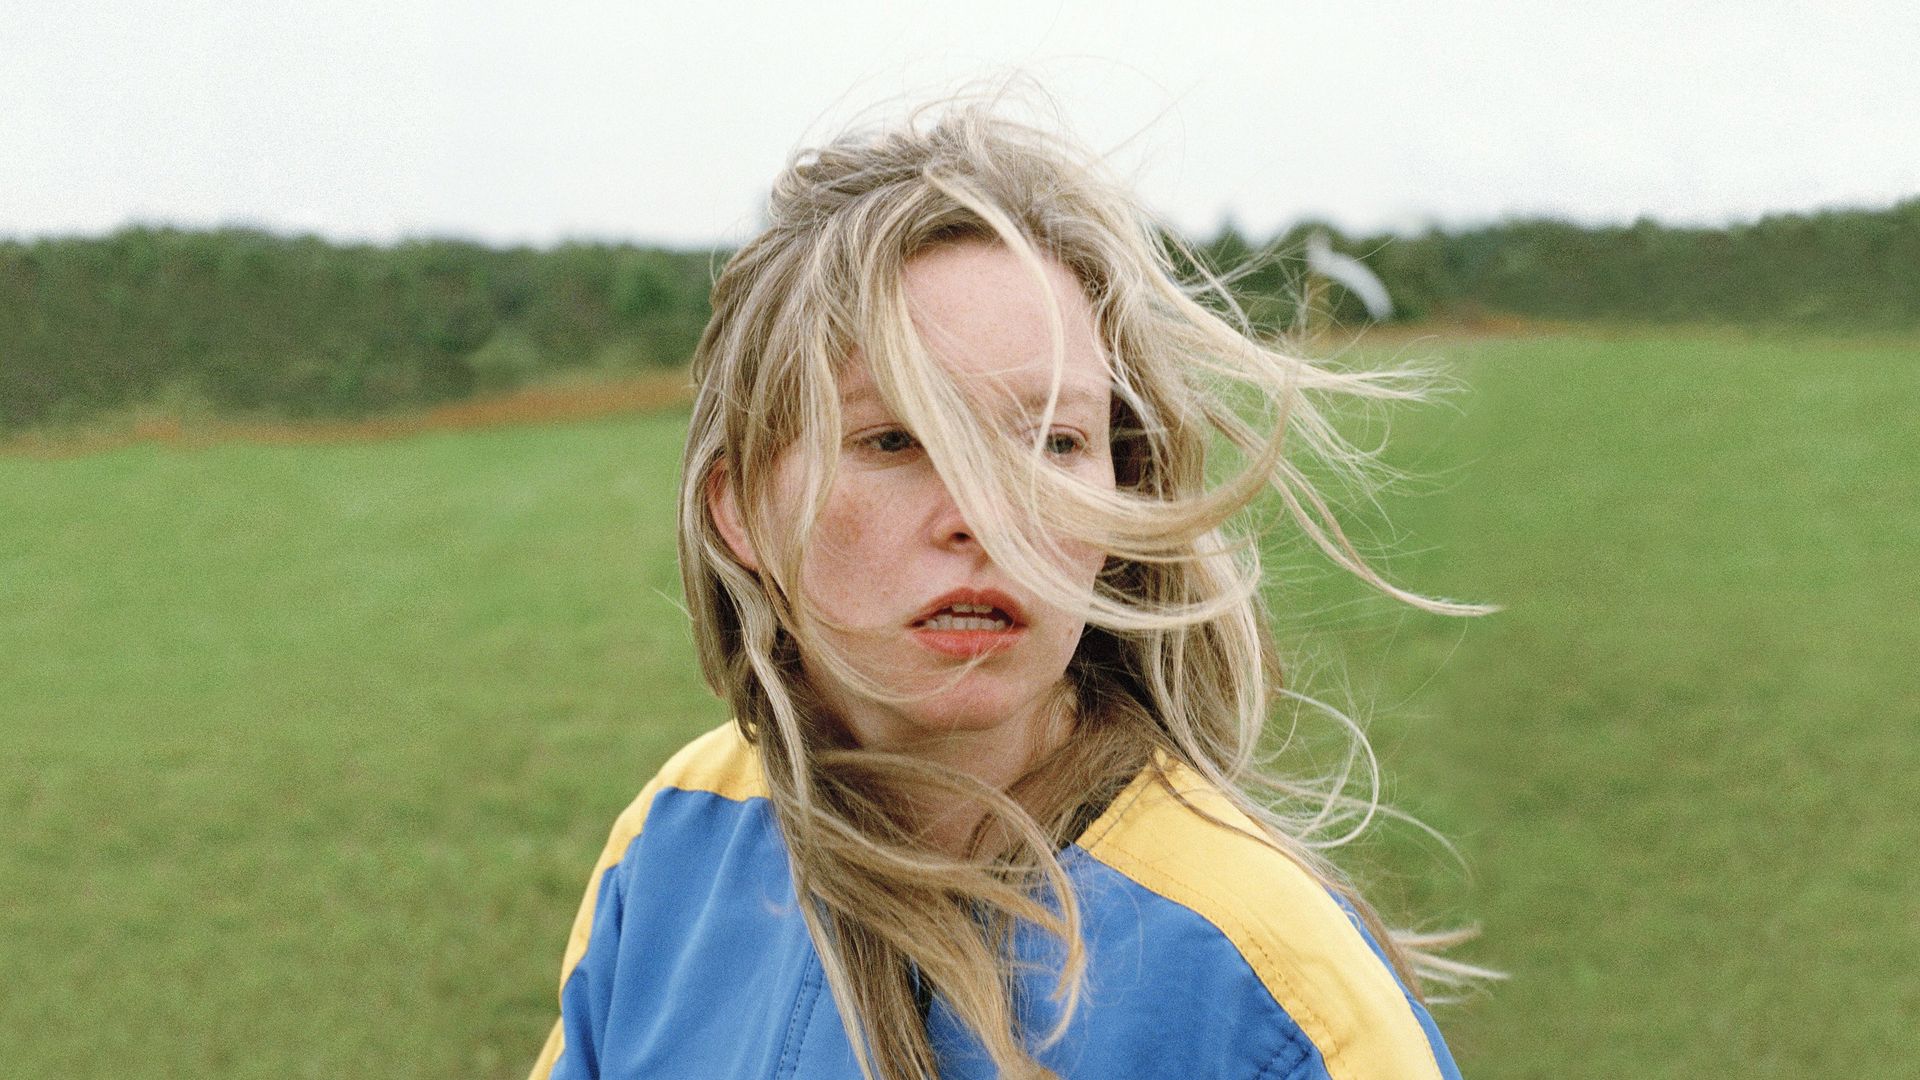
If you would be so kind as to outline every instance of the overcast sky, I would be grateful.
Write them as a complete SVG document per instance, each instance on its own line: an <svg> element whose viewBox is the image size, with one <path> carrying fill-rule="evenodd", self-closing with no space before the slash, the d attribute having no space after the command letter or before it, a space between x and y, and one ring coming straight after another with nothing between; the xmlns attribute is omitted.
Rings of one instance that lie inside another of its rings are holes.
<svg viewBox="0 0 1920 1080"><path fill-rule="evenodd" d="M1149 203L1189 230L1210 231L1228 214L1257 235L1312 215L1360 231L1543 213L1587 221L1717 222L1834 205L1882 206L1920 192L1920 6L1908 0L1514 3L1473 0L1225 3L1058 0L869 4L827 0L788 3L352 0L323 4L4 0L0 23L0 235L99 233L131 221L204 225L242 223L362 240L433 234L543 244L570 237L703 244L738 241L753 226L763 190L790 150L879 102L949 89L968 77L1020 65L1052 89L1080 134L1136 177Z"/></svg>

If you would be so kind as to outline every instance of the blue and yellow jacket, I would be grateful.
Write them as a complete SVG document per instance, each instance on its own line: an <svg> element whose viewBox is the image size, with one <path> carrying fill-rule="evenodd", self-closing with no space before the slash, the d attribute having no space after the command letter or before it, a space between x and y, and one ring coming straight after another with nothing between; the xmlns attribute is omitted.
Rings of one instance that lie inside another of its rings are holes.
<svg viewBox="0 0 1920 1080"><path fill-rule="evenodd" d="M1089 968L1081 1003L1065 1036L1037 1057L1064 1078L1206 1078L1358 1080L1459 1078L1441 1036L1425 1010L1406 993L1355 916L1293 861L1254 838L1206 818L1253 827L1224 797L1177 764L1166 771L1173 790L1143 774L1061 855L1082 905ZM533 1080L644 1078L858 1080L854 1055L796 901L786 852L768 800L755 751L730 723L682 749L618 819L588 886L564 955L559 1018L532 1072ZM984 1052L936 999L927 1020L945 1080L992 1077ZM1051 980L1041 971L1020 996L1030 1030L1050 1030Z"/></svg>

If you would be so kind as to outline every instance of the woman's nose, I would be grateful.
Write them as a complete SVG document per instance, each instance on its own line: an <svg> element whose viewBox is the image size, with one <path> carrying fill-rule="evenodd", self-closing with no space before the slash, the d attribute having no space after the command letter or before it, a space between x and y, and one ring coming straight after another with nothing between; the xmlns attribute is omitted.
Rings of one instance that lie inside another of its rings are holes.
<svg viewBox="0 0 1920 1080"><path fill-rule="evenodd" d="M937 546L952 548L978 546L974 531L962 514L956 502L944 484L936 479L933 483L935 500L930 521L930 536Z"/></svg>

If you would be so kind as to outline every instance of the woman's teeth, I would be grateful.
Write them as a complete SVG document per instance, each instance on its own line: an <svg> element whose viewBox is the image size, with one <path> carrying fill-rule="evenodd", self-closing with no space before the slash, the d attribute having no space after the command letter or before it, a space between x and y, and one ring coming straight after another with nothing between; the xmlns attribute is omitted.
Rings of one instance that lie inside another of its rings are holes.
<svg viewBox="0 0 1920 1080"><path fill-rule="evenodd" d="M922 628L944 631L995 631L1008 629L1011 623L989 606L957 604L921 623Z"/></svg>

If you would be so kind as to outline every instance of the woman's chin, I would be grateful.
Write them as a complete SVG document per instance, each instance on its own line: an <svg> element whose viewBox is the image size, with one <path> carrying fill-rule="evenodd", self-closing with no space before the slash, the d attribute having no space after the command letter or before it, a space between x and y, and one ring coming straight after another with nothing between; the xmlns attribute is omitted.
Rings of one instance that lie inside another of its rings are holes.
<svg viewBox="0 0 1920 1080"><path fill-rule="evenodd" d="M970 694L955 700L939 700L906 707L899 718L908 730L921 737L935 737L943 735L976 735L990 733L1003 727L1016 726L1021 714L1032 707L1029 702L1024 709L1008 697Z"/></svg>
<svg viewBox="0 0 1920 1080"><path fill-rule="evenodd" d="M1035 700L1020 695L954 691L925 700L896 706L865 724L862 741L873 748L896 749L911 753L944 743L984 748L1002 741L1024 744L1031 734L1038 709Z"/></svg>

